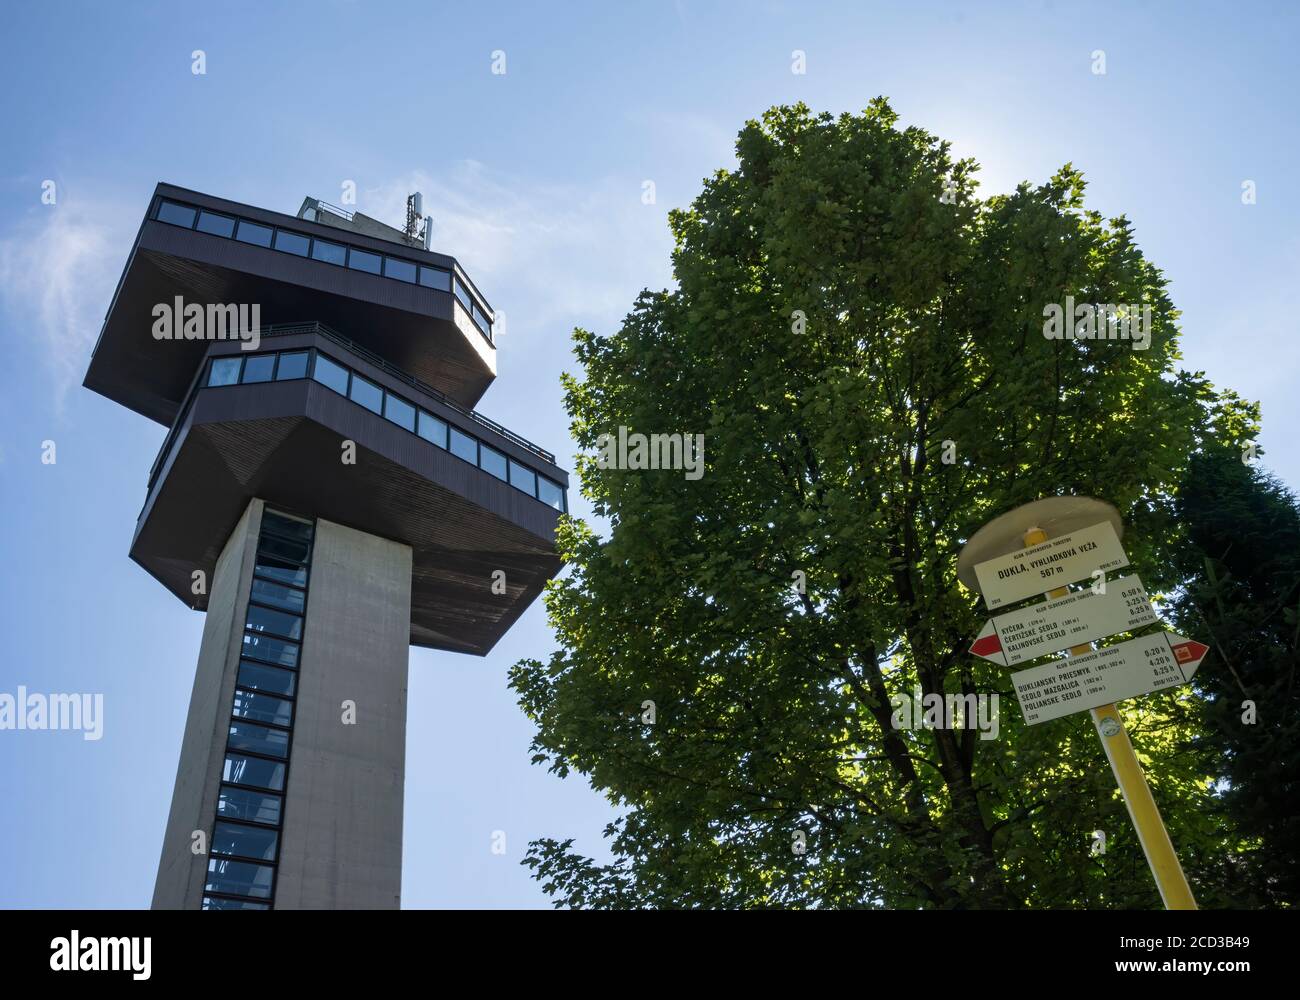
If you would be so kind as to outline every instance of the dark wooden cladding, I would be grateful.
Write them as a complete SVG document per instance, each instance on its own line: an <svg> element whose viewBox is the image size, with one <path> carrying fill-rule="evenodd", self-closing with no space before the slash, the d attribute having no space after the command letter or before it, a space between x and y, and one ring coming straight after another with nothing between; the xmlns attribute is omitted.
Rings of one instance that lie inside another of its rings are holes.
<svg viewBox="0 0 1300 1000"><path fill-rule="evenodd" d="M473 408L495 377L495 351L477 331L462 331L454 320L453 294L145 218L125 269L83 384L158 422L171 425L208 342L153 339L154 307L181 296L186 303L258 304L262 324L320 321L464 405ZM159 184L159 195L391 256L452 270L453 259L175 188Z"/></svg>
<svg viewBox="0 0 1300 1000"><path fill-rule="evenodd" d="M377 305L420 314L426 317L452 322L452 293L378 275L193 230L187 230L152 220L146 226L141 239L141 249L159 254L167 271L167 262L174 260L171 273L210 293L219 295L227 285L215 279L205 287L200 283L213 267L256 274L266 278L294 283L306 291L298 296L314 303L336 304L330 296L358 299L365 305ZM317 307L317 312L335 313L326 307Z"/></svg>
<svg viewBox="0 0 1300 1000"><path fill-rule="evenodd" d="M331 340L318 334L306 333L264 338L258 350L280 352L315 348L385 389L430 412L435 416L560 484L568 491L568 475L565 470L500 434L446 404L435 396L420 391ZM236 342L210 344L208 357L228 357L246 353Z"/></svg>
<svg viewBox="0 0 1300 1000"><path fill-rule="evenodd" d="M351 230L344 230L287 214L219 197L160 181L155 188L154 197L177 201L225 215L245 218L266 226L291 228L310 236L334 242L344 242L371 252L400 257L416 263L427 264L449 270L455 268L457 263L454 257L439 252L394 242Z"/></svg>
<svg viewBox="0 0 1300 1000"><path fill-rule="evenodd" d="M411 644L485 655L563 565L553 547L558 512L317 383L301 380L199 390L140 518L130 555L188 605L205 608L206 597L191 594L192 572L204 569L210 580L218 554L251 497L411 545L414 553ZM342 464L342 441L356 442L356 465ZM506 595L492 594L493 572L505 571Z"/></svg>

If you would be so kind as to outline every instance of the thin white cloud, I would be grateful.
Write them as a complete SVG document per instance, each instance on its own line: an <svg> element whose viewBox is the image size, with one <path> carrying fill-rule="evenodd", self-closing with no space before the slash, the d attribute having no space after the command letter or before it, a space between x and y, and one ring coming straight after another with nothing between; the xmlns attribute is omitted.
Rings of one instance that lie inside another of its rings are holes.
<svg viewBox="0 0 1300 1000"><path fill-rule="evenodd" d="M575 324L610 333L629 311L639 290L671 286L671 237L665 220L669 204L643 204L640 177L605 178L587 185L542 185L468 160L439 175L415 171L359 193L360 211L395 226L404 222L406 194L419 189L425 196L425 211L434 217L434 248L455 256L494 306L508 314L508 336L515 341L564 341ZM0 238L0 301L8 326L29 338L47 365L56 410L62 410L68 392L80 384L138 221L139 207L100 199L77 201L61 196L59 205L34 211Z"/></svg>
<svg viewBox="0 0 1300 1000"><path fill-rule="evenodd" d="M627 118L651 135L660 148L674 149L683 165L692 167L700 179L710 176L718 169L735 170L739 165L735 147L741 126L739 122L728 121L723 123L708 115L696 112L673 110L643 110L629 112ZM697 186L684 193L692 199L698 193Z"/></svg>
<svg viewBox="0 0 1300 1000"><path fill-rule="evenodd" d="M1238 388L1246 395L1285 397L1293 392L1296 374L1300 367L1300 344L1291 331L1299 299L1294 276L1300 266L1300 240L1292 240L1283 250L1233 275L1232 294L1196 298L1196 305L1184 304L1179 326L1184 331L1180 344L1187 369L1204 369L1215 384ZM1174 299L1179 301L1178 286L1174 285Z"/></svg>
<svg viewBox="0 0 1300 1000"><path fill-rule="evenodd" d="M0 303L10 328L29 338L45 361L51 381L55 411L62 412L68 392L80 383L105 314L131 238L125 212L107 211L102 203L95 203L94 208L61 199L56 206L45 206L13 228L0 243Z"/></svg>
<svg viewBox="0 0 1300 1000"><path fill-rule="evenodd" d="M671 284L670 241L664 205L643 205L640 179L608 178L584 187L534 184L470 161L443 176L417 171L360 193L360 211L393 225L404 221L406 196L417 189L423 193L425 212L434 218L433 248L454 255L496 308L507 310L512 335L530 328L594 324L605 327L622 319L642 287L661 288Z"/></svg>

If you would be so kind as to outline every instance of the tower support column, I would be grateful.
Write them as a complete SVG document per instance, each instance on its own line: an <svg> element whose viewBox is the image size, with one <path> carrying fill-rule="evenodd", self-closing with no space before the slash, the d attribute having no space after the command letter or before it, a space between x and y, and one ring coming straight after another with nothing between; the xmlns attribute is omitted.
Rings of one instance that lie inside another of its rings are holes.
<svg viewBox="0 0 1300 1000"><path fill-rule="evenodd" d="M251 500L217 561L153 901L154 908L198 909L206 896L223 905L273 906L277 908L396 908L400 905L405 733L412 566L411 547L324 520L313 522L297 579L287 567L297 555L273 535L278 517L259 499ZM299 614L281 614L275 609L296 604ZM293 663L292 674L269 663ZM299 640L285 644L276 629Z"/></svg>
<svg viewBox="0 0 1300 1000"><path fill-rule="evenodd" d="M323 520L318 520L312 565L297 720L294 731L276 908L343 909L398 908L400 903L412 561L411 547Z"/></svg>

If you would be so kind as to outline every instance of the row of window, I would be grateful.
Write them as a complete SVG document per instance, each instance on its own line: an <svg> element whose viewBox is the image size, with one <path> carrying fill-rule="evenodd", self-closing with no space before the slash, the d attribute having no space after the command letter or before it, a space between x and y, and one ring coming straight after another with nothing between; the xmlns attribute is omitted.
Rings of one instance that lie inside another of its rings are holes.
<svg viewBox="0 0 1300 1000"><path fill-rule="evenodd" d="M292 729L314 525L309 521L264 509L250 593L215 818L209 848L208 870L202 905L204 909L270 909L273 904Z"/></svg>
<svg viewBox="0 0 1300 1000"><path fill-rule="evenodd" d="M296 232L162 199L155 217L160 221L186 228L344 267L453 293L490 342L492 338L492 322L487 311L455 273L444 269L372 252Z"/></svg>
<svg viewBox="0 0 1300 1000"><path fill-rule="evenodd" d="M314 349L271 353L252 353L213 358L204 384L209 387L309 378L333 390L406 430L474 465L530 496L561 512L565 512L565 491L560 485L379 385Z"/></svg>

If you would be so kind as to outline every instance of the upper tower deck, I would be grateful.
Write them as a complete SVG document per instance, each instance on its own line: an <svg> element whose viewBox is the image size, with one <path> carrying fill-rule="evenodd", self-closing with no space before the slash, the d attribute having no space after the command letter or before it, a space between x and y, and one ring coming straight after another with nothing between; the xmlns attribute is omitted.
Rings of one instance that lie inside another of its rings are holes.
<svg viewBox="0 0 1300 1000"><path fill-rule="evenodd" d="M154 334L155 308L182 298L185 305L257 305L262 326L311 320L322 322L463 406L473 408L497 374L492 308L453 257L423 249L383 224L359 216L361 222L308 198L298 218L159 182L128 259L96 345L84 385L164 425L172 425L208 347L202 339L176 339L160 352Z"/></svg>
<svg viewBox="0 0 1300 1000"><path fill-rule="evenodd" d="M189 606L206 611L208 594L194 589L194 578L213 579L223 549L252 500L410 546L412 562L409 604L411 644L485 655L563 566L554 539L567 503L568 476L550 453L472 409L495 375L491 308L452 257L427 251L403 232L309 199L295 218L160 183L123 272L85 379L86 386L171 428L154 463L130 551L131 557Z"/></svg>

